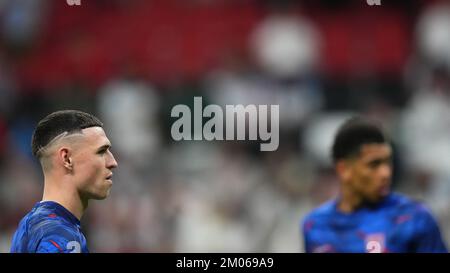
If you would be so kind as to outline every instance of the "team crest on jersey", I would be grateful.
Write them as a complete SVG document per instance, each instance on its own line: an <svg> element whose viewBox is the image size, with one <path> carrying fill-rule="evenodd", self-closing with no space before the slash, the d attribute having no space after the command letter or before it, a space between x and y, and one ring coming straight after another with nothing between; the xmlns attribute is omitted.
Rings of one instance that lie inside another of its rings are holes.
<svg viewBox="0 0 450 273"><path fill-rule="evenodd" d="M381 253L385 252L386 249L385 244L385 235L382 233L377 233L373 234L370 234L365 237L365 241L366 251L368 253Z"/></svg>

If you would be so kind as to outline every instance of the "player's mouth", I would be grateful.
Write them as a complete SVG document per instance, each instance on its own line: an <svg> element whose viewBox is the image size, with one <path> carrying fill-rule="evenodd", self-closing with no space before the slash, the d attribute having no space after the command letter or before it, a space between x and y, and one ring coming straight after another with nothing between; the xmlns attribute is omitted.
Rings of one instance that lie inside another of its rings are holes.
<svg viewBox="0 0 450 273"><path fill-rule="evenodd" d="M113 173L111 173L104 179L107 181L111 182L112 184L112 179Z"/></svg>
<svg viewBox="0 0 450 273"><path fill-rule="evenodd" d="M380 188L379 191L380 195L382 196L386 196L388 195L390 191L390 187L388 186L384 186Z"/></svg>

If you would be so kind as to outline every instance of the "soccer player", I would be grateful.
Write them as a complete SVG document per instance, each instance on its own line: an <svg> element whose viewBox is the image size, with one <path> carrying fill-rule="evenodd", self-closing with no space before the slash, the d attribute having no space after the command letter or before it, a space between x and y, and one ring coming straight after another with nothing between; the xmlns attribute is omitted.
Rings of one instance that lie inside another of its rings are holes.
<svg viewBox="0 0 450 273"><path fill-rule="evenodd" d="M117 163L110 150L111 145L102 128L102 122L91 114L73 110L64 110L52 113L39 122L33 134L32 141L32 152L40 161L44 175L44 186L43 197L21 221L12 241L11 252L40 253L89 253L86 240L80 227L80 219L87 208L89 199L105 199L109 194L112 183L112 170L117 167Z"/></svg>
<svg viewBox="0 0 450 273"><path fill-rule="evenodd" d="M345 122L339 129L335 137L332 152L335 170L340 181L340 188L338 196L312 211L303 221L302 226L306 252L341 252L364 253L405 252L409 253L422 252L447 252L437 223L429 210L422 204L400 194L390 192L392 149L380 128L375 123L360 117L355 117Z"/></svg>

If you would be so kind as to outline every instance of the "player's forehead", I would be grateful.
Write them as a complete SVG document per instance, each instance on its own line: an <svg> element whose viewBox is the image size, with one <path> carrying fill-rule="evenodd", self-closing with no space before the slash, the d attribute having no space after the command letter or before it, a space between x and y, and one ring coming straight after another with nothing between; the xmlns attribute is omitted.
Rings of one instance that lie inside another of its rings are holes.
<svg viewBox="0 0 450 273"><path fill-rule="evenodd" d="M383 159L390 158L392 155L392 149L390 145L386 143L372 143L368 144L363 144L360 149L360 154L359 158L365 161L369 161L377 159Z"/></svg>
<svg viewBox="0 0 450 273"><path fill-rule="evenodd" d="M94 146L111 145L110 141L107 137L105 132L102 127L90 127L82 130L83 140L89 144Z"/></svg>

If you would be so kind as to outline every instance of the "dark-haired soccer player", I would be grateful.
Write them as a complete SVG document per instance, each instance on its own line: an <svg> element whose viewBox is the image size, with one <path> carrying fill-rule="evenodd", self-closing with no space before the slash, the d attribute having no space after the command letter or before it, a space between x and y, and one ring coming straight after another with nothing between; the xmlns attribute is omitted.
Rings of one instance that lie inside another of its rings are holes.
<svg viewBox="0 0 450 273"><path fill-rule="evenodd" d="M85 253L89 252L86 244L86 240L80 228L80 220L88 205L88 199L103 199L108 196L112 185L112 169L117 167L117 163L110 151L111 144L102 128L103 124L93 115L79 111L71 110L65 110L52 113L39 122L33 134L32 141L32 151L41 163L44 175L44 189L42 201L35 204L31 211L22 219L12 241L11 252L44 253Z"/></svg>
<svg viewBox="0 0 450 273"><path fill-rule="evenodd" d="M356 117L349 120L342 125L335 136L332 152L335 169L340 182L340 191L337 198L326 203L312 211L303 221L302 226L306 252L350 252L354 253L365 252L447 252L437 224L430 212L423 204L414 201L405 196L390 192L392 150L381 129L374 123L360 117Z"/></svg>

